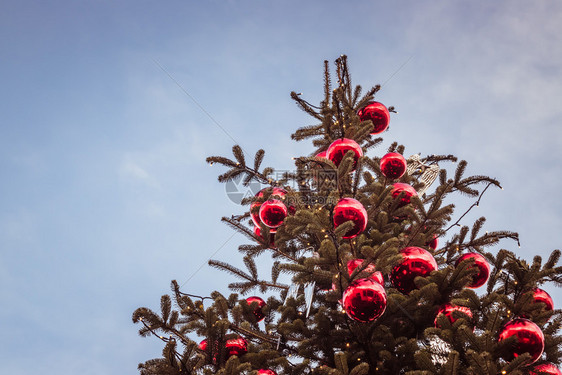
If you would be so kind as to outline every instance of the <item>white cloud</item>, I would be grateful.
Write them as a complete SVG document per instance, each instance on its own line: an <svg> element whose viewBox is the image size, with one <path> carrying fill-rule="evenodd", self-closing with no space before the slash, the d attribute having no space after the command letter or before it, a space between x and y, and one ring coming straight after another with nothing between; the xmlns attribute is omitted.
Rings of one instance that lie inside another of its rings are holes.
<svg viewBox="0 0 562 375"><path fill-rule="evenodd" d="M121 164L120 173L122 177L129 177L135 179L147 181L150 177L147 171L140 166L128 155L127 154Z"/></svg>

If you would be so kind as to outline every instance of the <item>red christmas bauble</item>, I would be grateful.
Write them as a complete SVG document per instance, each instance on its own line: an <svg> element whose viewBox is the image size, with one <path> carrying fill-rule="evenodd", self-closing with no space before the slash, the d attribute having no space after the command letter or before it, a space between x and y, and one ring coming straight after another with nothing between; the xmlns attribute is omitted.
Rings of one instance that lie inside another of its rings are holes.
<svg viewBox="0 0 562 375"><path fill-rule="evenodd" d="M270 238L269 247L271 248L275 248L275 237L276 229L272 228L271 227L269 232L270 234ZM261 238L261 228L257 226L254 226L254 233L256 236Z"/></svg>
<svg viewBox="0 0 562 375"><path fill-rule="evenodd" d="M266 375L277 375L274 371L267 369L260 369L259 371L258 369L258 374L263 375L261 374Z"/></svg>
<svg viewBox="0 0 562 375"><path fill-rule="evenodd" d="M448 319L452 325L458 319L453 316L454 311L458 311L466 315L470 320L473 316L471 311L468 307L462 306L453 306L449 304L445 304L440 308L434 321L435 327L440 328L440 326L438 323L438 319L439 315L444 314Z"/></svg>
<svg viewBox="0 0 562 375"><path fill-rule="evenodd" d="M268 187L259 191L255 196L257 198L261 198L265 196L266 192L270 191L271 193L269 197L272 199L274 198L278 199L282 201L284 200L287 193L287 191L281 188L277 187ZM262 204L261 202L253 202L250 207L251 218L255 226L259 227L261 223L261 220L259 216L259 210Z"/></svg>
<svg viewBox="0 0 562 375"><path fill-rule="evenodd" d="M206 351L207 347L207 340L205 339L201 341L198 346L202 351Z"/></svg>
<svg viewBox="0 0 562 375"><path fill-rule="evenodd" d="M394 183L392 188L391 195L396 199L402 192L404 193L401 199L400 207L410 203L411 197L416 196L417 196L417 191L411 186L407 184L403 183Z"/></svg>
<svg viewBox="0 0 562 375"><path fill-rule="evenodd" d="M354 151L354 165L353 169L355 169L358 159L363 156L363 152L359 144L352 139L342 138L335 141L329 146L326 152L326 158L330 160L337 166L339 165L348 151Z"/></svg>
<svg viewBox="0 0 562 375"><path fill-rule="evenodd" d="M370 120L373 122L374 128L371 134L377 134L381 133L387 129L390 121L390 114L387 108L381 103L372 101L374 102L369 102L366 106L358 111L358 115L361 121L365 121Z"/></svg>
<svg viewBox="0 0 562 375"><path fill-rule="evenodd" d="M520 318L516 318L505 324L499 335L498 341L500 342L512 336L517 336L517 341L513 346L513 350L506 359L506 360L510 361L519 356L525 353L529 353L531 356L531 363L534 363L540 357L543 352L545 343L543 333L537 325L528 319Z"/></svg>
<svg viewBox="0 0 562 375"><path fill-rule="evenodd" d="M268 187L259 191L256 195L256 197L264 197L265 195L268 191L271 193L269 197L272 198L276 198L280 199L284 198L287 193L285 189L277 187Z"/></svg>
<svg viewBox="0 0 562 375"><path fill-rule="evenodd" d="M368 322L374 320L383 314L386 308L387 302L387 297L383 286L379 283L369 278L360 279L350 284L343 294L342 301L343 307L349 317L360 322Z"/></svg>
<svg viewBox="0 0 562 375"><path fill-rule="evenodd" d="M267 226L271 228L276 228L281 226L288 213L288 210L284 203L277 199L269 199L268 201L264 202L261 206L259 210L259 217L262 222Z"/></svg>
<svg viewBox="0 0 562 375"><path fill-rule="evenodd" d="M543 364L535 366L530 372L530 374L535 375L539 375L540 372L545 373L551 375L562 375L562 373L556 366L551 363L543 363Z"/></svg>
<svg viewBox="0 0 562 375"><path fill-rule="evenodd" d="M229 356L235 355L239 357L242 355L247 353L247 343L245 339L241 337L238 337L240 338L227 340L225 346L228 352Z"/></svg>
<svg viewBox="0 0 562 375"><path fill-rule="evenodd" d="M319 153L314 157L321 158L327 158L327 152L325 151L323 151Z"/></svg>
<svg viewBox="0 0 562 375"><path fill-rule="evenodd" d="M433 239L426 243L426 247L427 245L430 249L435 250L437 249L439 241L438 240L438 236L434 234L433 237Z"/></svg>
<svg viewBox="0 0 562 375"><path fill-rule="evenodd" d="M369 264L362 272L366 273L370 275L368 278L372 279L377 282L384 285L384 279L382 273L376 270L374 264ZM363 263L364 259L353 259L348 262L347 265L348 272L350 276L357 267Z"/></svg>
<svg viewBox="0 0 562 375"><path fill-rule="evenodd" d="M403 257L402 262L393 269L390 276L391 281L394 287L402 293L407 294L416 288L414 280L419 276L424 277L429 275L433 271L438 269L437 264L430 252L418 247L407 247L399 251Z"/></svg>
<svg viewBox="0 0 562 375"><path fill-rule="evenodd" d="M259 217L259 209L262 203L258 202L253 202L250 207L250 212L251 218L253 222L256 227L259 227L261 223L261 221Z"/></svg>
<svg viewBox="0 0 562 375"><path fill-rule="evenodd" d="M397 179L403 176L406 171L407 167L407 163L405 159L401 154L392 152L385 155L381 158L380 163L380 168L383 175L388 178L393 179Z"/></svg>
<svg viewBox="0 0 562 375"><path fill-rule="evenodd" d="M473 281L466 286L469 288L477 288L485 284L489 278L490 272L490 265L483 256L477 253L465 253L457 260L456 265L457 266L463 261L470 258L474 259L474 263L471 267L475 267L478 269L478 273L473 276Z"/></svg>
<svg viewBox="0 0 562 375"><path fill-rule="evenodd" d="M363 205L358 200L351 198L342 198L335 206L333 212L333 219L334 227L336 228L340 225L348 221L352 221L354 223L354 227L349 230L343 237L343 238L347 239L355 237L366 229L368 217L367 212Z"/></svg>
<svg viewBox="0 0 562 375"><path fill-rule="evenodd" d="M261 228L258 226L254 226L254 234L259 237L261 237ZM275 228L269 228L269 230L270 234L274 235L275 234L277 229ZM273 239L273 236L272 237Z"/></svg>
<svg viewBox="0 0 562 375"><path fill-rule="evenodd" d="M554 305L552 297L545 291L539 288L535 288L533 297L535 303L541 302L545 304L545 308L547 311L551 311L554 309Z"/></svg>
<svg viewBox="0 0 562 375"><path fill-rule="evenodd" d="M254 302L258 303L253 312L258 322L264 319L265 315L262 310L265 305L266 305L265 301L261 298L257 296L253 296L246 299L246 302L250 305Z"/></svg>

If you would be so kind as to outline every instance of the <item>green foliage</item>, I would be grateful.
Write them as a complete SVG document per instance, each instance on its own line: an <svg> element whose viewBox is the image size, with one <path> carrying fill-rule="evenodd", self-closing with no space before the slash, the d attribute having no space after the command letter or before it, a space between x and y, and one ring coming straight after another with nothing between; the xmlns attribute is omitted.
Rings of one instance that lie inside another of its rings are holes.
<svg viewBox="0 0 562 375"><path fill-rule="evenodd" d="M462 160L452 168L457 159L454 155L420 155L416 166L398 180L424 192L405 205L392 195L392 181L381 174L379 157L365 154L383 140L370 135L373 125L371 121L360 121L357 111L373 99L381 86L363 92L360 86L352 86L346 56L336 59L337 85L333 86L329 66L325 61L324 98L318 106L305 101L299 93L290 93L297 105L320 123L298 129L291 137L298 141L310 139L314 148L310 155L295 158L295 169L274 180L272 167L260 169L265 153L258 149L250 166L242 147L233 146L233 159L215 156L206 160L228 168L218 179L223 182L242 177L244 186L256 182L288 190L284 201L295 210L276 231L261 225L257 236L249 219L250 207L241 215L222 219L227 225L245 236L251 243L239 246L245 269L237 268L224 261L210 260L209 264L234 276L238 281L229 284L230 289L243 295L253 291L270 295L264 308L265 320L259 324L253 312L257 304L248 305L244 297L234 293L227 297L215 291L209 298L182 293L178 284L172 281L172 296L162 296L159 315L148 308L138 308L133 315L133 321L140 324L140 336L154 335L166 343L162 358L150 360L138 366L141 374L256 374L258 369L272 369L279 374L384 375L406 374L410 375L529 374L528 353L510 361L504 360L516 342L515 337L498 343L498 333L506 322L517 316L526 316L540 326L546 336L544 360L557 364L562 361L562 314L558 311L548 311L543 303L533 303L533 290L545 283L562 284L562 266L557 266L562 253L556 249L545 263L538 255L529 263L505 248L495 252L493 247L506 239L519 243L518 233L503 230L487 231L485 218L481 217L470 225L463 224L467 214L479 204L488 188L502 188L496 179L485 176L466 176L467 162ZM368 266L384 274L387 303L385 314L373 322L361 323L344 314L339 301L347 287L356 280L369 276ZM440 267L428 276L415 278L416 289L407 294L401 294L387 277L403 259L400 250L409 246L423 247L431 252ZM367 230L351 240L342 236L355 225L350 221L334 229L332 213L335 205L342 197L353 197L362 203L368 214ZM340 137L351 138L360 144L364 152L354 171L353 153L348 152L338 166L314 156ZM472 259L456 262L466 251L484 255L492 267L487 287L477 293L467 287L476 273ZM315 283L314 300L307 317L303 289L294 297L286 298L290 287L279 280L288 279L294 284ZM225 346L227 340L243 337L248 341L248 353L240 356L230 355ZM260 277L256 260L268 253L273 260L270 278ZM445 304L469 307L472 317L458 311L453 312L452 321L436 312ZM473 204L463 213L455 213L454 199L458 194L473 199ZM271 197L270 188L262 196L243 199L243 204L257 206ZM426 186L425 172L437 166L439 170L435 185ZM346 263L357 258L365 259L350 275ZM387 150L404 154L405 147L395 142ZM427 245L436 237L444 242L435 250ZM205 339L208 345L202 350L194 338Z"/></svg>

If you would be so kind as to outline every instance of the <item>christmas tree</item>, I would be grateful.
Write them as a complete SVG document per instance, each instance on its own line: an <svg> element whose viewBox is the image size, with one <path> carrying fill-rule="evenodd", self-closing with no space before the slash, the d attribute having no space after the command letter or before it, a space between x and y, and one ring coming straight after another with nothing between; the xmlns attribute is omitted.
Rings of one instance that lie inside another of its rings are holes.
<svg viewBox="0 0 562 375"><path fill-rule="evenodd" d="M256 195L243 199L247 212L222 220L251 241L239 247L247 271L213 259L208 264L239 277L228 288L241 294L198 296L181 291L178 283L172 280L172 295L162 296L160 313L141 307L133 313L133 322L141 324L140 335L158 337L165 343L162 357L139 364L140 374L388 374L559 374L562 314L554 308L552 298L540 287L546 283L561 284L560 250L553 251L546 263L537 255L530 262L505 249L489 249L503 240L519 245L518 233L507 231L483 231L485 217L467 226L464 221L488 189L501 188L500 182L484 175L465 176L467 162L452 155L403 156L406 147L394 142L383 156L372 150L383 141L379 135L387 130L393 109L373 100L379 85L362 94L361 86L352 86L345 55L335 60L337 83L333 88L328 61L324 67L324 100L317 106L305 101L299 93L290 93L299 107L320 123L298 129L291 137L297 141L312 139L312 154L295 158L295 170L278 175L273 168L261 167L265 152L259 149L250 164L240 146L233 146L233 159L211 156L206 161L228 167L219 178L220 183L241 178L246 186L255 181L267 186ZM272 258L271 278L259 277L255 258L268 253ZM459 194L472 198L472 205L458 214L452 202ZM289 285L280 281L281 274L290 276Z"/></svg>

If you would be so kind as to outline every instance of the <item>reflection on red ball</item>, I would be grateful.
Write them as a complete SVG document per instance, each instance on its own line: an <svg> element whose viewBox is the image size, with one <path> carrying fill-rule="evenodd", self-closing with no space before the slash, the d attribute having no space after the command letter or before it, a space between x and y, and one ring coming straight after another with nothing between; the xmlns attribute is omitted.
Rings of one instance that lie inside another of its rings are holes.
<svg viewBox="0 0 562 375"><path fill-rule="evenodd" d="M327 152L325 151L323 151L319 153L314 157L321 158L327 158Z"/></svg>
<svg viewBox="0 0 562 375"><path fill-rule="evenodd" d="M438 236L435 234L434 233L432 240L431 240L425 244L427 245L425 246L429 246L427 247L433 250L436 250L438 246L439 240L438 241Z"/></svg>
<svg viewBox="0 0 562 375"><path fill-rule="evenodd" d="M258 322L264 319L265 315L263 312L263 308L266 304L264 300L261 298L257 296L252 296L245 299L249 306L250 305L254 302L258 303L253 312Z"/></svg>
<svg viewBox="0 0 562 375"><path fill-rule="evenodd" d="M457 266L463 261L467 259L474 259L474 263L471 267L475 267L478 269L478 273L473 276L473 281L466 286L469 288L477 288L485 284L489 278L490 272L490 265L483 256L477 253L465 253L457 260L456 265Z"/></svg>
<svg viewBox="0 0 562 375"><path fill-rule="evenodd" d="M411 197L416 196L417 196L417 191L411 186L407 184L403 183L394 183L392 188L391 195L396 199L402 192L403 194L401 200L400 207L410 203L411 199Z"/></svg>
<svg viewBox="0 0 562 375"><path fill-rule="evenodd" d="M270 187L260 190L256 195L256 197L264 197L266 193L266 192L270 191L271 193L269 197L274 198L283 199L287 193L288 192L284 189L279 187Z"/></svg>
<svg viewBox="0 0 562 375"><path fill-rule="evenodd" d="M269 232L270 236L269 247L271 248L275 248L275 237L276 229L274 228L270 228ZM256 236L261 238L261 228L257 226L254 226L254 233Z"/></svg>
<svg viewBox="0 0 562 375"><path fill-rule="evenodd" d="M335 141L329 146L326 152L326 158L330 160L338 167L339 165L348 151L353 151L354 155L354 164L353 169L355 169L357 164L358 159L363 156L363 152L359 144L352 139L342 138Z"/></svg>
<svg viewBox="0 0 562 375"><path fill-rule="evenodd" d="M354 223L354 227L344 234L343 238L347 239L355 237L366 229L368 216L364 207L358 200L351 198L342 198L335 206L333 212L333 219L334 227L336 228L340 225L348 221L352 221Z"/></svg>
<svg viewBox="0 0 562 375"><path fill-rule="evenodd" d="M374 320L382 315L386 309L387 301L386 293L383 286L379 283L369 278L367 279L360 279L350 284L343 294L342 303L344 309L349 317L360 322L368 322Z"/></svg>
<svg viewBox="0 0 562 375"><path fill-rule="evenodd" d="M358 115L361 121L365 121L370 120L373 122L374 128L371 133L373 135L381 133L387 129L390 121L390 114L387 108L382 103L371 101L363 108L358 111Z"/></svg>
<svg viewBox="0 0 562 375"><path fill-rule="evenodd" d="M371 276L367 277L381 284L384 284L384 279L382 273L376 270L374 264L369 264L362 272ZM363 263L364 259L354 259L347 262L347 267L349 275L351 275L355 269Z"/></svg>
<svg viewBox="0 0 562 375"><path fill-rule="evenodd" d="M270 193L269 197L273 199L274 198L283 201L287 193L287 191L281 188L277 187L269 187L261 190L256 194L255 198L263 198L267 192L271 192ZM261 202L253 202L250 207L251 218L255 226L259 227L261 223L261 220L259 216L259 211L262 204Z"/></svg>
<svg viewBox="0 0 562 375"><path fill-rule="evenodd" d="M380 168L383 175L388 178L393 179L397 179L403 176L406 171L407 167L407 163L405 159L401 154L392 152L385 155L381 158L380 163Z"/></svg>
<svg viewBox="0 0 562 375"><path fill-rule="evenodd" d="M517 337L516 343L513 346L512 351L505 359L509 361L525 353L529 353L531 355L531 359L530 363L534 363L541 355L544 349L544 335L540 328L530 320L522 318L517 318L508 322L501 330L498 341L500 342L510 337L515 336Z"/></svg>
<svg viewBox="0 0 562 375"><path fill-rule="evenodd" d="M457 311L462 313L466 315L465 319L471 319L473 316L471 311L468 307L462 306L453 306L449 304L444 304L439 310L435 319L434 323L436 328L441 328L438 322L439 315L443 314L446 316L451 324L455 323L457 319L454 315L461 315L453 312Z"/></svg>
<svg viewBox="0 0 562 375"><path fill-rule="evenodd" d="M199 347L202 351L206 351L207 347L207 340L205 339L201 341L198 346L199 346Z"/></svg>
<svg viewBox="0 0 562 375"><path fill-rule="evenodd" d="M554 305L552 297L545 291L537 287L534 291L533 299L534 297L534 302L537 303L541 302L545 304L545 308L547 311L551 311L554 309Z"/></svg>
<svg viewBox="0 0 562 375"><path fill-rule="evenodd" d="M437 270L437 264L430 252L418 247L407 247L399 251L403 257L402 261L399 265L395 266L390 276L391 281L394 287L402 293L407 294L417 288L414 281L417 276L425 277L429 275L432 271Z"/></svg>
<svg viewBox="0 0 562 375"><path fill-rule="evenodd" d="M225 345L228 352L229 356L235 355L239 357L242 355L247 353L247 343L245 339L241 337L238 337L240 338L227 340Z"/></svg>
<svg viewBox="0 0 562 375"><path fill-rule="evenodd" d="M277 199L269 199L268 201L264 202L261 206L259 210L259 216L261 221L267 226L271 228L276 228L281 226L288 213L288 210L284 203Z"/></svg>
<svg viewBox="0 0 562 375"><path fill-rule="evenodd" d="M261 221L259 217L259 211L261 204L260 202L253 202L250 207L250 210L251 218L253 222L256 227L259 227L261 223Z"/></svg>
<svg viewBox="0 0 562 375"><path fill-rule="evenodd" d="M545 364L538 365L534 367L532 371L530 371L530 375L539 375L540 372L545 373L551 375L562 375L562 373L556 366L551 363L543 363Z"/></svg>
<svg viewBox="0 0 562 375"><path fill-rule="evenodd" d="M258 374L260 375L264 374L262 375L277 375L274 371L267 369L260 369L259 371L258 369Z"/></svg>

